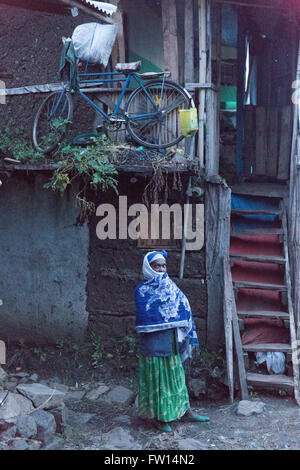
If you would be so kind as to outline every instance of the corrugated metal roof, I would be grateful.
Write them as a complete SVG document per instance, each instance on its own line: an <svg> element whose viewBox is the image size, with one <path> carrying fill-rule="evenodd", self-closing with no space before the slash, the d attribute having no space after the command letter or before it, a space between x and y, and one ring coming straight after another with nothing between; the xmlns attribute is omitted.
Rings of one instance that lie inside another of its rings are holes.
<svg viewBox="0 0 300 470"><path fill-rule="evenodd" d="M105 13L110 15L117 11L117 7L114 5L109 3L96 1L92 0L77 0L78 3L81 3L89 6L90 5L101 12Z"/></svg>

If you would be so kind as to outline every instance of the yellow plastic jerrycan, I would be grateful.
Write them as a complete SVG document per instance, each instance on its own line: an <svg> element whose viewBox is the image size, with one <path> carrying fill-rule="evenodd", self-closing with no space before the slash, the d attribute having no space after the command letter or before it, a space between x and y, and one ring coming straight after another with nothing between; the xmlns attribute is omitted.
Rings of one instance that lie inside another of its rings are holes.
<svg viewBox="0 0 300 470"><path fill-rule="evenodd" d="M187 110L179 110L179 112L181 132L184 137L190 137L194 136L197 132L199 128L198 125L198 120L197 109L195 108L191 108Z"/></svg>

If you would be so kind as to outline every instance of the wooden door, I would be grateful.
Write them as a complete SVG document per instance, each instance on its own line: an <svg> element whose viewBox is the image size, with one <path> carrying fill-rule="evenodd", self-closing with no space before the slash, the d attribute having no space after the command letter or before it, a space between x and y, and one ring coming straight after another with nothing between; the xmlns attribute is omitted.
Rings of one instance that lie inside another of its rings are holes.
<svg viewBox="0 0 300 470"><path fill-rule="evenodd" d="M244 109L244 144L243 149L244 175L250 178L257 179L265 177L271 180L289 180L291 143L292 133L292 106L276 107L246 106Z"/></svg>

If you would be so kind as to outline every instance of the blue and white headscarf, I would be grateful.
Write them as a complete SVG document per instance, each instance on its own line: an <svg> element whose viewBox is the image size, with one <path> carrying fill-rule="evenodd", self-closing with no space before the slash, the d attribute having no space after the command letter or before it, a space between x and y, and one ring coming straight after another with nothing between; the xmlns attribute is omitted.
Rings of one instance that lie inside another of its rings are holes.
<svg viewBox="0 0 300 470"><path fill-rule="evenodd" d="M143 272L145 280L135 289L136 315L136 329L137 333L148 333L175 328L177 333L180 355L183 363L188 357L192 357L193 349L198 345L198 341L191 310L188 299L177 286L169 277L167 273L158 273L151 268L150 264L158 259L167 259L167 254L164 250L161 252L150 252L144 257L143 266Z"/></svg>

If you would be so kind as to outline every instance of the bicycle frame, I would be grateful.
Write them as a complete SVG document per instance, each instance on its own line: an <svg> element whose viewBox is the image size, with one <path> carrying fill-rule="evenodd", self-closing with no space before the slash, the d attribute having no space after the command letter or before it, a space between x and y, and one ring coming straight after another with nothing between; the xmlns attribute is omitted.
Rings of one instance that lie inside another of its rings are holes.
<svg viewBox="0 0 300 470"><path fill-rule="evenodd" d="M125 82L113 113L110 117L102 108L101 108L96 104L84 93L79 88L78 93L82 98L86 101L98 112L107 120L111 120L111 117L117 117L120 107L127 89L128 89L131 79L134 79L137 83L143 90L145 94L153 105L156 112L147 114L143 114L132 117L131 120L135 121L149 119L157 117L160 112L156 104L148 92L143 83L139 78L134 72L129 73L127 77L123 77L123 74L120 72L106 72L102 73L85 73L79 74L79 77L105 77L103 78L84 80L80 80L81 85L93 83L97 84L121 82ZM49 119L54 115L63 98L64 95L70 86L69 82L64 88L62 92L58 102ZM104 78L106 77L120 77L118 78Z"/></svg>

